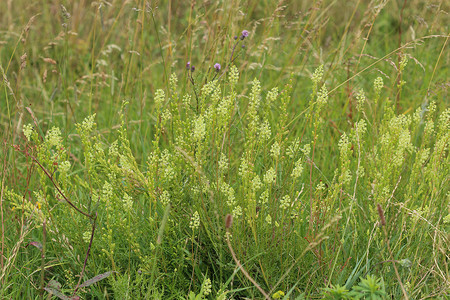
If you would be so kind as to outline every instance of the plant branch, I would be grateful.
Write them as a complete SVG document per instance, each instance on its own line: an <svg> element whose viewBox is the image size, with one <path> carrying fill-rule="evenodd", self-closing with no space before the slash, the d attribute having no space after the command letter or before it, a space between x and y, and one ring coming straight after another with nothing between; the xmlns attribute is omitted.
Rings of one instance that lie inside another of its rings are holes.
<svg viewBox="0 0 450 300"><path fill-rule="evenodd" d="M78 289L79 289L81 281L83 277L87 262L90 252L92 245L95 229L96 228L97 212L95 212L95 214L93 217L93 222L91 235L89 245L86 254L82 270L76 287L72 296L74 296Z"/></svg>
<svg viewBox="0 0 450 300"><path fill-rule="evenodd" d="M94 217L94 216L82 211L82 210L75 206L64 194L55 181L53 177L49 172L34 156L30 155L33 160L42 170L51 181L59 193L70 206L80 213L86 216L91 219L95 218Z"/></svg>

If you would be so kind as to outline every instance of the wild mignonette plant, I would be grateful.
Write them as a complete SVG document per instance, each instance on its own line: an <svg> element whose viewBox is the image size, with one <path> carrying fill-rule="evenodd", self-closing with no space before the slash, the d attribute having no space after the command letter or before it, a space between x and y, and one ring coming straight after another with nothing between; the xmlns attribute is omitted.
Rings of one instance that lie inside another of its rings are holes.
<svg viewBox="0 0 450 300"><path fill-rule="evenodd" d="M177 75L171 74L168 94L159 88L152 98L156 115L150 154L142 164L131 150L126 116L127 102L123 102L119 115L120 126L108 141L102 136L95 123L96 115L90 115L77 125L77 134L68 136L57 127L50 127L42 137L30 123L23 127L25 155L37 171L29 198L23 199L20 191L6 190L5 196L16 212L21 211L36 231L43 230L45 248L55 250L54 263L68 274L79 274L79 283L75 283L73 275L58 279L64 286L57 289L42 281L40 285L56 295L59 289L74 295L101 293L104 288L121 298L151 298L178 293L184 286L186 299L225 298L229 295L259 297L269 295L314 294L323 291L309 287L307 282L322 279L326 297L384 298L385 293L398 294L399 283L406 295L413 295L422 283L414 281L420 277L445 283L443 273L424 272L424 261L416 261L424 249L448 243L446 228L449 214L439 208L448 206L448 161L450 110L444 110L437 119L435 102L411 115L396 114L394 105L382 96L382 81L377 77L371 99L361 90L357 97L360 117L348 132L342 132L335 143L329 146L338 157L329 168L323 165L327 125L329 94L323 80L324 67L320 66L312 75L312 92L305 112L289 111L293 78L285 85L263 92L259 79L251 80L247 94L238 89L239 71L235 65L227 66L226 74L197 87L193 74L194 68L189 64L188 77L192 92L180 93ZM369 276L356 285L356 280L365 273L378 274L392 273L394 264L396 282L385 282L382 291L377 278ZM445 251L440 251L430 264L447 266ZM365 114L369 100L378 114ZM72 143L80 143L83 151L71 153ZM225 228L224 217L229 214L234 222ZM424 226L434 233L431 237L418 229ZM294 127L291 120L301 119L301 128ZM79 284L89 278L96 278L85 284ZM380 220L381 208L384 222Z"/></svg>
<svg viewBox="0 0 450 300"><path fill-rule="evenodd" d="M0 225L0 299L383 299L449 299L449 235L450 229L448 77L445 64L448 60L447 7L422 1L346 1L347 10L340 1L176 1L118 1L40 1L0 1L0 27L9 29L0 31L0 110L1 158Z"/></svg>

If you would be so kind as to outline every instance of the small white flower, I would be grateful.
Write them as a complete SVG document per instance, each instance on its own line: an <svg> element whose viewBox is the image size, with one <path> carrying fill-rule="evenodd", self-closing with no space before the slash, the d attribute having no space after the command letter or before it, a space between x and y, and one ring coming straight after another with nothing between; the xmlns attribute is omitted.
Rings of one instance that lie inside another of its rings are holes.
<svg viewBox="0 0 450 300"><path fill-rule="evenodd" d="M325 83L320 90L317 95L317 101L319 105L325 105L328 101L328 91L325 85Z"/></svg>
<svg viewBox="0 0 450 300"><path fill-rule="evenodd" d="M175 93L177 89L178 78L177 77L175 73L172 73L169 80L169 85L170 87L172 92Z"/></svg>
<svg viewBox="0 0 450 300"><path fill-rule="evenodd" d="M244 177L242 178L247 177L247 175L251 172L250 170L251 168L247 159L246 159L244 155L241 159L241 164L240 164L238 172L239 176Z"/></svg>
<svg viewBox="0 0 450 300"><path fill-rule="evenodd" d="M200 116L193 121L193 129L192 136L194 141L199 142L205 137L206 133L206 125L203 116L200 115Z"/></svg>
<svg viewBox="0 0 450 300"><path fill-rule="evenodd" d="M241 216L242 216L242 207L238 205L238 206L235 207L232 212L233 217L237 219L238 218Z"/></svg>
<svg viewBox="0 0 450 300"><path fill-rule="evenodd" d="M33 126L31 124L27 124L23 126L23 132L28 141L32 140L31 139L31 135L33 131Z"/></svg>
<svg viewBox="0 0 450 300"><path fill-rule="evenodd" d="M300 149L303 154L305 157L309 157L311 150L311 146L310 144L306 144L302 149Z"/></svg>
<svg viewBox="0 0 450 300"><path fill-rule="evenodd" d="M132 198L133 197L129 196L126 192L123 197L123 204L124 208L126 211L130 211L132 208L133 200L132 202Z"/></svg>
<svg viewBox="0 0 450 300"><path fill-rule="evenodd" d="M267 94L266 100L268 105L269 105L275 102L278 95L278 89L279 88L275 87L271 89Z"/></svg>
<svg viewBox="0 0 450 300"><path fill-rule="evenodd" d="M269 192L270 191L266 190L260 195L260 199L261 205L263 205L267 203L269 198Z"/></svg>
<svg viewBox="0 0 450 300"><path fill-rule="evenodd" d="M289 207L291 203L291 199L289 195L285 195L285 197L284 195L280 201L280 207L281 209L285 209Z"/></svg>
<svg viewBox="0 0 450 300"><path fill-rule="evenodd" d="M91 232L87 231L85 231L82 236L83 241L87 243L89 243L91 238Z"/></svg>
<svg viewBox="0 0 450 300"><path fill-rule="evenodd" d="M324 72L324 66L322 65L320 65L315 71L311 77L311 79L313 82L316 87L321 80L322 80Z"/></svg>
<svg viewBox="0 0 450 300"><path fill-rule="evenodd" d="M356 131L359 136L360 140L362 136L363 136L367 129L366 121L364 119L360 119L355 125Z"/></svg>
<svg viewBox="0 0 450 300"><path fill-rule="evenodd" d="M274 169L271 167L266 173L263 180L265 183L269 185L275 182L276 177L276 173Z"/></svg>
<svg viewBox="0 0 450 300"><path fill-rule="evenodd" d="M254 191L258 191L262 187L262 183L259 176L257 175L255 175L254 179L252 181L252 187Z"/></svg>
<svg viewBox="0 0 450 300"><path fill-rule="evenodd" d="M103 187L102 194L102 201L107 202L108 202L112 199L113 195L113 189L112 185L108 182L105 182Z"/></svg>
<svg viewBox="0 0 450 300"><path fill-rule="evenodd" d="M87 133L91 132L95 124L94 121L96 114L94 114L85 118L79 127L85 132Z"/></svg>
<svg viewBox="0 0 450 300"><path fill-rule="evenodd" d="M384 85L382 77L377 77L374 81L375 98L374 100L375 104L377 103L381 93L381 91Z"/></svg>
<svg viewBox="0 0 450 300"><path fill-rule="evenodd" d="M291 174L291 176L295 179L301 176L301 175L303 171L302 161L300 158L295 164L294 168Z"/></svg>
<svg viewBox="0 0 450 300"><path fill-rule="evenodd" d="M170 203L170 195L168 191L163 191L163 192L160 197L160 199L161 203L165 206Z"/></svg>
<svg viewBox="0 0 450 300"><path fill-rule="evenodd" d="M133 168L132 163L131 165L129 158L124 155L120 155L119 159L122 170L124 170L126 172L132 172Z"/></svg>
<svg viewBox="0 0 450 300"><path fill-rule="evenodd" d="M164 90L160 89L158 89L155 93L154 100L155 102L158 107L161 107L165 100L165 94Z"/></svg>
<svg viewBox="0 0 450 300"><path fill-rule="evenodd" d="M229 165L228 160L225 154L221 153L221 155L218 163L219 167L219 169L222 173L223 172L227 171Z"/></svg>
<svg viewBox="0 0 450 300"><path fill-rule="evenodd" d="M203 296L208 296L211 292L212 284L210 279L208 278L206 278L203 283L202 286L202 290Z"/></svg>
<svg viewBox="0 0 450 300"><path fill-rule="evenodd" d="M229 75L228 79L230 83L232 86L236 85L237 82L239 78L239 72L236 66L234 65L232 65L229 71Z"/></svg>
<svg viewBox="0 0 450 300"><path fill-rule="evenodd" d="M322 181L316 186L316 190L319 191L324 191L325 189L325 185Z"/></svg>
<svg viewBox="0 0 450 300"><path fill-rule="evenodd" d="M61 133L60 129L57 127L52 127L47 133L45 137L45 139L47 143L50 147L53 147L54 146L58 148L61 147L62 140Z"/></svg>
<svg viewBox="0 0 450 300"><path fill-rule="evenodd" d="M71 165L69 161L64 161L59 164L58 168L61 173L67 173L69 170Z"/></svg>
<svg viewBox="0 0 450 300"><path fill-rule="evenodd" d="M357 93L356 97L357 101L357 109L358 111L362 111L365 103L366 101L366 97L363 89L360 89Z"/></svg>
<svg viewBox="0 0 450 300"><path fill-rule="evenodd" d="M267 215L266 219L265 217L265 220L268 225L271 225L272 223L272 219L270 215Z"/></svg>
<svg viewBox="0 0 450 300"><path fill-rule="evenodd" d="M109 155L114 158L117 158L115 157L119 156L118 148L118 144L117 140L112 143L111 144L109 148Z"/></svg>
<svg viewBox="0 0 450 300"><path fill-rule="evenodd" d="M280 146L278 142L275 142L272 146L270 150L271 156L275 159L279 157L281 149Z"/></svg>
<svg viewBox="0 0 450 300"><path fill-rule="evenodd" d="M189 227L193 230L195 230L199 228L200 223L200 219L199 215L197 211L195 211L191 218L189 225Z"/></svg>
<svg viewBox="0 0 450 300"><path fill-rule="evenodd" d="M260 142L262 143L270 139L271 134L271 130L269 122L266 120L263 122L262 122L259 128L259 134Z"/></svg>
<svg viewBox="0 0 450 300"><path fill-rule="evenodd" d="M189 94L187 94L183 96L183 103L186 107L190 105L191 99L191 95Z"/></svg>

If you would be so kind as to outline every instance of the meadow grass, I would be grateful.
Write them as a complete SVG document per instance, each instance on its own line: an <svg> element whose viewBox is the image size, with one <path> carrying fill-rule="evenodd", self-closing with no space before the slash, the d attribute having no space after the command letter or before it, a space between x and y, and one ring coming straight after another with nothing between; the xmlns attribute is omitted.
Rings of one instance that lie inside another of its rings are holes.
<svg viewBox="0 0 450 300"><path fill-rule="evenodd" d="M448 299L450 295L450 171L449 157L450 113L448 94L448 6L445 1L183 1L0 1L0 65L1 193L0 299L289 299Z"/></svg>

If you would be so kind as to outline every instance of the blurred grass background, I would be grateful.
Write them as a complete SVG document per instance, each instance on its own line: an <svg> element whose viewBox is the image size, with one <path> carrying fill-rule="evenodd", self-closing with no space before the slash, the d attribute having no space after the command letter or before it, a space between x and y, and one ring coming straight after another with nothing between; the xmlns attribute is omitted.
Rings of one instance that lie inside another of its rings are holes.
<svg viewBox="0 0 450 300"><path fill-rule="evenodd" d="M447 88L448 52L444 51L448 29L448 19L446 1L243 1L163 1L159 2L135 1L65 1L7 1L0 2L0 55L4 74L10 85L2 96L0 123L3 129L14 128L27 116L23 108L30 105L39 120L61 124L70 132L73 128L72 124L88 114L97 113L100 124L110 127L115 125L115 117L122 99L130 99L129 119L136 121L134 125L144 137L149 129L143 121L152 117L148 101L156 88L167 87L168 76L174 72L187 84L185 66L187 60L197 67L199 77L211 77L213 63L226 64L230 54L234 36L246 28L251 33L237 62L245 83L256 77L263 83L263 90L284 83L293 73L295 85L293 92L296 106L303 107L309 94L309 75L319 64L325 64L327 87L337 87L330 102L340 118L349 112L349 100L355 86L370 87L375 77L382 75L392 88L391 97L395 99L395 77L399 54L406 53L411 59L412 65L403 79L407 82L399 108L402 112L410 110L429 96L445 93ZM381 60L367 71L360 72L377 60Z"/></svg>

